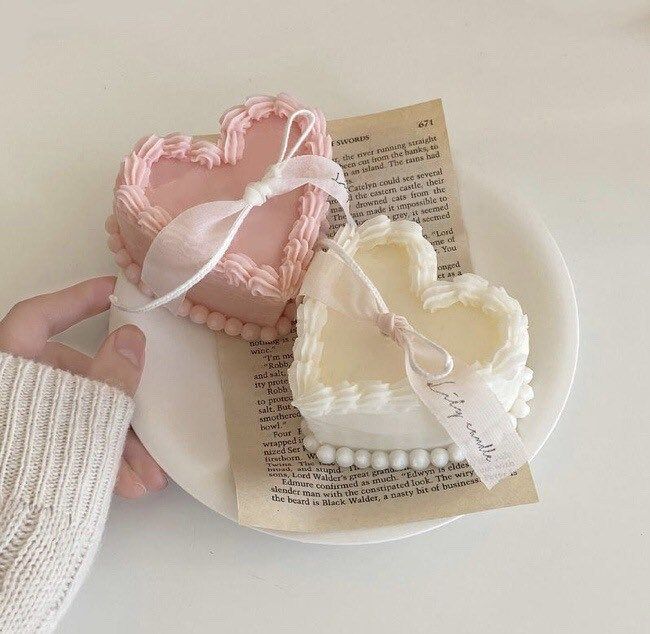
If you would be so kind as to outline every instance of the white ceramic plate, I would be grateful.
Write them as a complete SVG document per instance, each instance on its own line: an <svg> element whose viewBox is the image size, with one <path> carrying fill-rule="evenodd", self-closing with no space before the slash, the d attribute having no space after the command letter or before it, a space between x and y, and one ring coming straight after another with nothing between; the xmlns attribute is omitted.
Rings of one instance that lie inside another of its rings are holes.
<svg viewBox="0 0 650 634"><path fill-rule="evenodd" d="M520 422L519 431L530 455L536 455L554 428L570 391L576 365L578 342L578 315L573 285L561 253L540 218L526 206L506 193L500 194L474 176L461 174L460 189L475 271L495 284L502 285L519 300L530 321L531 354L529 364L535 374L532 385L535 391L531 415ZM176 319L165 308L148 314L131 316L112 309L109 327L114 328L125 323L135 323L146 333L148 341L146 368L137 397L136 431L146 447L172 478L191 495L216 512L237 521L237 509L235 489L229 465L229 453L213 334L203 326L196 326L186 319ZM274 531L267 532L287 539L324 544L352 544L373 543L403 538L437 528L457 518L447 518L386 527L314 534ZM136 297L139 292L121 278L118 283L120 295Z"/></svg>

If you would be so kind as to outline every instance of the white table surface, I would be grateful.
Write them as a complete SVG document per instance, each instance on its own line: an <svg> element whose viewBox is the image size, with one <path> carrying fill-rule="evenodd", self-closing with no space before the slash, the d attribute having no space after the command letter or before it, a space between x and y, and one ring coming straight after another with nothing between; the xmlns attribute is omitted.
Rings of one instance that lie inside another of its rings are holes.
<svg viewBox="0 0 650 634"><path fill-rule="evenodd" d="M287 90L322 108L332 118L387 109L441 96L444 100L454 157L528 202L542 215L562 250L574 278L581 317L581 349L574 389L558 428L532 466L542 500L539 504L470 516L437 531L401 542L356 548L314 546L287 542L242 528L210 512L174 486L140 503L115 501L99 556L84 587L61 625L60 632L277 632L281 631L466 632L638 632L647 631L648 539L647 453L649 208L650 12L643 1L431 2L157 2L33 2L3 8L0 56L2 150L0 154L0 310L22 297L114 269L104 243L103 220L111 204L111 189L120 158L136 138L149 131L213 132L220 111L251 93ZM97 345L107 324L103 317L68 332L64 338L89 351ZM610 478L612 464L623 468L624 478Z"/></svg>

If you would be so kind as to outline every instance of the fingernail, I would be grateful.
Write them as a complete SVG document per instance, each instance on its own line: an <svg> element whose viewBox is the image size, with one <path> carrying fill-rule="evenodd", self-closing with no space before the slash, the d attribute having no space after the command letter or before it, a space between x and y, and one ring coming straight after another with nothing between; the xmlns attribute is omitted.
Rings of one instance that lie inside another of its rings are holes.
<svg viewBox="0 0 650 634"><path fill-rule="evenodd" d="M145 341L145 337L141 330L134 326L126 326L117 330L115 335L114 344L116 352L128 360L138 368L142 367L144 357Z"/></svg>
<svg viewBox="0 0 650 634"><path fill-rule="evenodd" d="M135 482L135 485L140 491L141 489L141 493L139 497L143 496L147 494L147 490L145 486L140 482Z"/></svg>

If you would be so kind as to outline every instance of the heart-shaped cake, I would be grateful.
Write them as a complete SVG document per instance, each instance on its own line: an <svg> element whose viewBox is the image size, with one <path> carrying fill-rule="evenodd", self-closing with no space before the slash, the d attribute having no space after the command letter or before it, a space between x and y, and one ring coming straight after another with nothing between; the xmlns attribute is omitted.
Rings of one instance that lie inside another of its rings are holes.
<svg viewBox="0 0 650 634"><path fill-rule="evenodd" d="M281 94L276 97L264 96L250 97L243 105L232 108L221 117L219 134L215 137L195 137L184 135L150 136L140 141L124 160L116 182L113 213L107 220L108 244L126 277L146 294L152 293L141 280L141 267L152 240L160 230L184 210L207 201L240 199L247 184L260 179L270 165L276 162L287 117L304 107L288 95ZM290 301L295 297L328 211L327 195L310 184L299 189L270 199L249 213L230 247L215 269L189 291L178 313L210 328L241 336L248 340L262 339L269 341L289 332L295 309ZM312 109L317 120L299 153L331 157L331 142L322 113ZM288 140L295 141L306 125L306 120L298 118Z"/></svg>
<svg viewBox="0 0 650 634"><path fill-rule="evenodd" d="M402 469L408 466L419 469L464 459L459 449L413 391L406 377L403 352L394 341L366 322L357 322L307 296L298 309L298 335L294 347L294 361L288 372L295 405L304 417L304 445L323 462L349 466ZM391 312L404 316L416 330L472 367L483 379L510 415L512 424L529 413L532 371L526 366L529 350L528 322L518 302L502 289L471 273L437 280L437 259L435 249L423 236L421 226L409 221L391 221L385 216L378 216L367 221L353 232L347 227L340 229L334 240L352 257L376 286Z"/></svg>

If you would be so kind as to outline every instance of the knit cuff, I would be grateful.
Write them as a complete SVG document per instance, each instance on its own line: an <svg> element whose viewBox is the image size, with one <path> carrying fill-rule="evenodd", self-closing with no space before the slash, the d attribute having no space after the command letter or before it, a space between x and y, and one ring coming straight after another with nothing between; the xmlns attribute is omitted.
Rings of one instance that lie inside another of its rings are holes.
<svg viewBox="0 0 650 634"><path fill-rule="evenodd" d="M121 391L107 385L35 362L0 352L0 499L19 501L33 507L54 507L60 512L72 513L77 521L96 520L113 488L127 431L134 408L133 400Z"/></svg>

